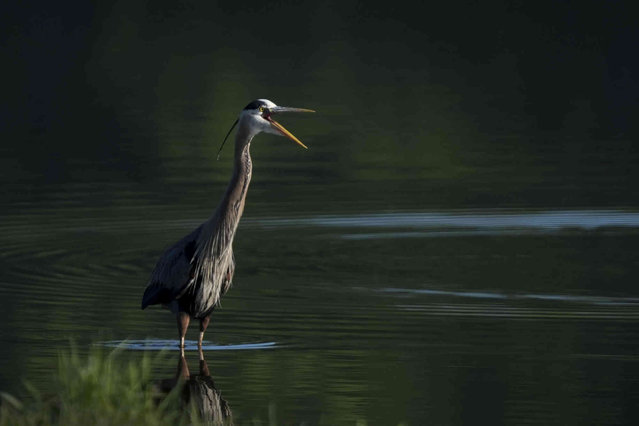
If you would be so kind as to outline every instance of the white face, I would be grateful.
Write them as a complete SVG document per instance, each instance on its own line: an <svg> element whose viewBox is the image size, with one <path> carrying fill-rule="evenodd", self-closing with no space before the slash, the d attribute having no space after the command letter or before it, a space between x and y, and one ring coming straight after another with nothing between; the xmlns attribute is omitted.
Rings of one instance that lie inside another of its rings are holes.
<svg viewBox="0 0 639 426"><path fill-rule="evenodd" d="M256 100L262 104L254 109L245 109L240 114L240 125L247 126L251 135L254 136L260 132L264 132L284 136L281 132L274 128L269 120L265 118L269 108L277 107L277 105L269 100L265 99Z"/></svg>

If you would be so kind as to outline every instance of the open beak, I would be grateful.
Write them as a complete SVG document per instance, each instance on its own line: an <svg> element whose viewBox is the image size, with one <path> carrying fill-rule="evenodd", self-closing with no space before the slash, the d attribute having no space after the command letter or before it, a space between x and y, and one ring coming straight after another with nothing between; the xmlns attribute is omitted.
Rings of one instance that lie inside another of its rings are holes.
<svg viewBox="0 0 639 426"><path fill-rule="evenodd" d="M285 136L292 140L304 148L307 149L309 148L305 145L291 133L286 129L279 123L272 118L271 115L277 114L285 112L315 112L314 110L299 108L285 107L277 106L269 109L269 114L263 117L270 122L272 126Z"/></svg>

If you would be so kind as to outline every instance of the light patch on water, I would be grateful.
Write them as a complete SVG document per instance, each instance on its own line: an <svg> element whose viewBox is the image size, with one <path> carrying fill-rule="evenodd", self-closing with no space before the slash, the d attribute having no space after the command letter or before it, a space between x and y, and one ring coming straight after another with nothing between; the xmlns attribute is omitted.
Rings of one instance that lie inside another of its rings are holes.
<svg viewBox="0 0 639 426"><path fill-rule="evenodd" d="M478 236L510 235L515 234L520 235L524 233L523 231L504 231L467 230L462 231L429 231L425 232L421 231L409 232L388 232L366 233L352 233L339 235L341 238L347 240L389 239L418 238L436 238L455 237Z"/></svg>
<svg viewBox="0 0 639 426"><path fill-rule="evenodd" d="M426 295L449 296L467 297L489 299L504 299L508 298L508 295L491 292L467 292L461 291L461 292L441 290L425 289L416 289L394 288L384 288L379 291L390 293L400 293L415 294Z"/></svg>
<svg viewBox="0 0 639 426"><path fill-rule="evenodd" d="M585 309L571 310L535 307L536 308L495 305L474 305L468 304L464 305L446 304L397 304L397 308L407 311L435 316L501 318L551 320L565 319L588 320L608 320L639 321L639 313L635 310L619 310L617 306L613 309Z"/></svg>
<svg viewBox="0 0 639 426"><path fill-rule="evenodd" d="M341 238L355 240L379 238L410 238L497 235L513 235L543 232L555 232L566 229L591 230L606 228L639 228L639 212L616 210L557 210L543 211L463 210L444 212L415 212L379 214L349 215L339 216L335 215L289 218L267 218L246 220L250 224L271 228L294 227L302 226L309 227L387 229L397 228L397 231L341 234Z"/></svg>
<svg viewBox="0 0 639 426"><path fill-rule="evenodd" d="M578 295L562 294L509 294L497 292L465 291L455 291L428 289L388 288L379 290L386 293L422 295L443 296L462 297L480 299L487 299L534 300L579 303L583 304L602 305L624 305L626 306L639 305L639 298L631 297L619 297L597 296Z"/></svg>
<svg viewBox="0 0 639 426"><path fill-rule="evenodd" d="M128 350L147 351L161 351L165 350L176 351L180 349L178 346L178 340L162 339L140 339L138 340L118 340L99 342L98 344L103 346L120 348ZM219 345L204 341L202 347L204 351L241 350L255 350L272 349L278 346L275 342L241 343L239 344ZM199 350L196 340L185 340L185 350L190 351Z"/></svg>

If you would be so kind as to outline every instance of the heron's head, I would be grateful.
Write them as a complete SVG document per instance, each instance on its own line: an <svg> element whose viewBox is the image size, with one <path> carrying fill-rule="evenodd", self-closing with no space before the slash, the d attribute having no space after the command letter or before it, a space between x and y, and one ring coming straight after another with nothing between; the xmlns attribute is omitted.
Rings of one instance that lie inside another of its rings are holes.
<svg viewBox="0 0 639 426"><path fill-rule="evenodd" d="M316 112L309 109L286 107L279 106L267 99L257 99L246 106L242 111L238 119L231 128L227 134L220 148L220 151L235 125L239 123L241 127L246 128L249 136L251 138L261 132L271 133L289 138L304 148L308 148L303 143L273 118L276 115L284 113L297 112Z"/></svg>

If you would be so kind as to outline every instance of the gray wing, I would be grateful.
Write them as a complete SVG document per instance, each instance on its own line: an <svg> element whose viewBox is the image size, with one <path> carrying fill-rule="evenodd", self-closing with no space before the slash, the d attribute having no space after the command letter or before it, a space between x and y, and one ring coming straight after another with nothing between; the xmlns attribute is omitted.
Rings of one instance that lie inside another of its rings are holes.
<svg viewBox="0 0 639 426"><path fill-rule="evenodd" d="M162 303L168 303L180 297L188 288L192 281L193 259L196 253L197 241L202 225L194 231L172 246L168 248L160 258L152 274L143 296L141 306L144 310L147 306Z"/></svg>

